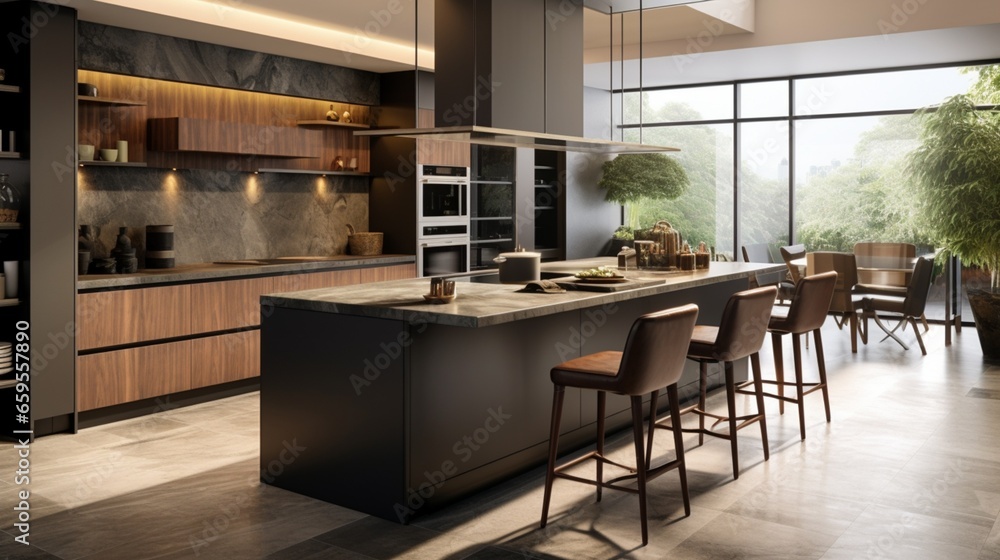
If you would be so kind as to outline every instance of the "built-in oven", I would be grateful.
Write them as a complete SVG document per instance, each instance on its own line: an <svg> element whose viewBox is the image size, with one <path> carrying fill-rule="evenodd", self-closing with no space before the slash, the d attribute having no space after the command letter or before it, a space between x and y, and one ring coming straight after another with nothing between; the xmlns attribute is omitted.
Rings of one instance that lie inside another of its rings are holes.
<svg viewBox="0 0 1000 560"><path fill-rule="evenodd" d="M426 223L468 221L469 213L469 168L465 167L427 165L418 165L417 188L417 203L418 221Z"/></svg>
<svg viewBox="0 0 1000 560"><path fill-rule="evenodd" d="M421 276L425 277L468 272L470 243L468 234L461 236L442 236L418 239L417 256L417 269Z"/></svg>

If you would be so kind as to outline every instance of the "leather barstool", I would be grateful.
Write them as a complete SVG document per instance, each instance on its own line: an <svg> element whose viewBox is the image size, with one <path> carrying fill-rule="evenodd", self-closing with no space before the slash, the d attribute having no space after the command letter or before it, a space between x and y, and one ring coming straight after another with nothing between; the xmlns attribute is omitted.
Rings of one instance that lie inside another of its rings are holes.
<svg viewBox="0 0 1000 560"><path fill-rule="evenodd" d="M803 401L804 396L818 390L822 391L827 423L831 420L828 390L824 356L820 330L827 316L837 281L837 273L832 271L804 277L796 285L795 294L786 316L772 316L767 330L771 333L777 380L769 380L764 383L777 385L778 393L762 393L766 397L779 399L779 410L783 415L785 402L798 404L800 434L803 441L805 437L805 425ZM809 331L813 333L819 373L819 383L806 383L803 379L800 339L802 334L808 335ZM795 379L796 397L786 397L784 393L784 378L782 338L786 334L792 334L795 371Z"/></svg>
<svg viewBox="0 0 1000 560"><path fill-rule="evenodd" d="M679 419L679 402L676 384L682 374L685 355L697 317L698 306L691 304L639 317L632 326L623 351L605 351L576 358L555 366L551 371L554 393L548 459L541 522L543 529L547 523L552 486L555 478L562 478L596 486L596 499L600 502L602 489L606 488L639 494L642 545L648 544L646 505L646 482L670 470L678 469L686 517L691 513L685 470L682 435L675 431L676 459L651 469L650 457L643 452L643 396L651 395L648 447L652 447L657 396L660 389L667 388L671 418ZM556 460L564 394L566 386L596 390L598 411L596 450L557 468ZM604 435L607 392L630 396L636 461L634 468L607 459L604 455ZM597 461L596 480L585 479L561 472L589 458ZM603 466L606 462L634 473L604 481ZM618 483L634 478L638 481L635 489Z"/></svg>
<svg viewBox="0 0 1000 560"><path fill-rule="evenodd" d="M699 444L703 443L705 434L730 441L734 479L739 477L737 431L755 422L760 425L765 460L769 460L769 452L759 357L758 353L764 341L777 290L773 285L735 293L727 302L719 326L700 325L695 328L689 348L687 358L700 363L700 394L698 404L684 409L681 414L694 413L699 417L699 428L686 428L681 431L699 434ZM734 377L734 361L750 356L752 378L751 382L755 387L757 411L752 414L737 416L735 397L737 390ZM706 403L708 364L722 362L724 366L727 403L727 416L706 412ZM714 418L717 424L724 422L728 425L728 432L721 433L705 427L705 417ZM671 429L680 425L673 421L658 423L659 427Z"/></svg>

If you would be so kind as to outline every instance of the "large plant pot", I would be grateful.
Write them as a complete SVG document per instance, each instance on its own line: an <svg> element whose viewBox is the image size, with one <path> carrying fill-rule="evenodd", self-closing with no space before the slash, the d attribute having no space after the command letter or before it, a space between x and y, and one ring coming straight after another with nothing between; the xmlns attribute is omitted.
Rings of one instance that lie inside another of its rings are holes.
<svg viewBox="0 0 1000 560"><path fill-rule="evenodd" d="M1000 291L996 290L972 288L967 291L970 304L985 359L1000 361Z"/></svg>

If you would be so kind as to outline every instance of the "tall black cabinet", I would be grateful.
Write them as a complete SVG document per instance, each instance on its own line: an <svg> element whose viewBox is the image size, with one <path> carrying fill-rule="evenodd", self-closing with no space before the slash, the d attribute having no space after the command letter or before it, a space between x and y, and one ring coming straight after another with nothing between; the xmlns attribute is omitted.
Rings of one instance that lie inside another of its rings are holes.
<svg viewBox="0 0 1000 560"><path fill-rule="evenodd" d="M0 397L5 413L0 421L8 438L13 430L33 429L35 436L75 429L76 139L76 10L53 4L19 0L0 2L0 31L5 39L0 46L0 67L6 72L0 97L0 130L4 131L3 149L10 152L8 131L15 131L17 154L0 154L0 173L7 173L22 197L17 226L0 228L0 260L18 262L18 300L0 309L0 341L14 341L17 325L30 324L30 424L19 424L13 417L16 387L0 388Z"/></svg>

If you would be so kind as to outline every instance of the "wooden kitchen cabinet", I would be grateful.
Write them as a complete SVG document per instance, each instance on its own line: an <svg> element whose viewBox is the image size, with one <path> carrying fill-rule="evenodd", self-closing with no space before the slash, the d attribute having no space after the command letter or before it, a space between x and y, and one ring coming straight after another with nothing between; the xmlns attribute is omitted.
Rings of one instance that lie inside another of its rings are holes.
<svg viewBox="0 0 1000 560"><path fill-rule="evenodd" d="M111 291L78 294L78 348L82 353L77 359L77 400L80 412L258 377L260 373L260 296L264 294L297 291L416 277L415 264L406 264L204 282L174 286L140 287Z"/></svg>
<svg viewBox="0 0 1000 560"><path fill-rule="evenodd" d="M260 295L274 291L274 278L270 277L256 278L191 284L191 333L201 333L255 327L260 324Z"/></svg>
<svg viewBox="0 0 1000 560"><path fill-rule="evenodd" d="M260 376L260 330L249 330L240 332L191 340L191 368L192 388L198 388Z"/></svg>
<svg viewBox="0 0 1000 560"><path fill-rule="evenodd" d="M191 287L186 285L77 294L77 347L81 350L123 345L182 336L191 333Z"/></svg>
<svg viewBox="0 0 1000 560"><path fill-rule="evenodd" d="M79 356L77 360L77 406L79 412L188 390L192 388L191 367L191 340L96 353Z"/></svg>

